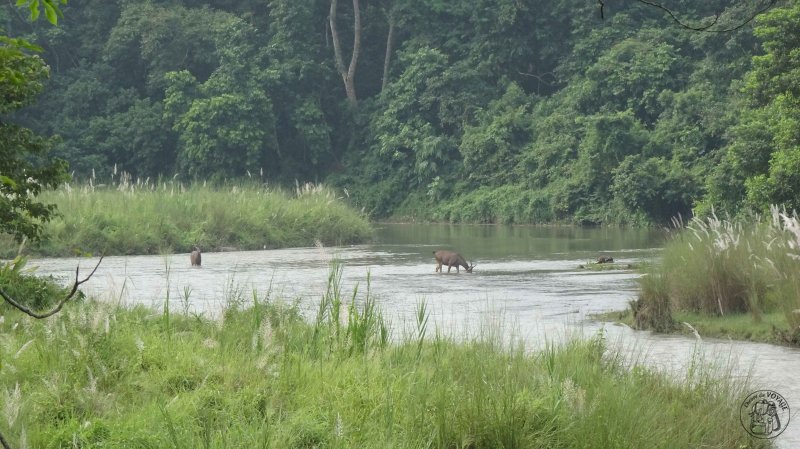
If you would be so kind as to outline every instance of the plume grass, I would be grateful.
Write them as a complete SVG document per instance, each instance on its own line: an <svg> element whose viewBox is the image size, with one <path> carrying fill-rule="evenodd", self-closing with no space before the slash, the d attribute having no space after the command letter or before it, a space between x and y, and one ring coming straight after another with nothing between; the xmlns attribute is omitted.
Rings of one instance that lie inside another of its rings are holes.
<svg viewBox="0 0 800 449"><path fill-rule="evenodd" d="M27 253L42 256L70 256L87 253L113 255L154 254L189 250L194 244L206 251L229 249L247 250L297 246L313 246L316 240L328 245L360 243L372 237L372 229L365 216L349 207L330 190L321 185L299 185L292 191L270 188L257 184L231 184L220 187L212 187L197 183L189 185L173 182L152 183L124 178L116 185L65 185L56 191L43 192L40 200L56 205L61 215L45 225L45 239L38 243L28 244ZM18 247L9 237L0 240L0 257L14 257Z"/></svg>
<svg viewBox="0 0 800 449"><path fill-rule="evenodd" d="M800 235L800 227L797 216L773 207L769 218L748 221L721 220L714 216L704 220L694 219L685 227L676 221L677 232L665 246L660 263L651 265L641 281L640 297L631 305L638 325L663 330L673 322L671 315L677 312L717 316L748 314L757 324L766 313L781 312L786 320L786 332L782 339L800 344Z"/></svg>

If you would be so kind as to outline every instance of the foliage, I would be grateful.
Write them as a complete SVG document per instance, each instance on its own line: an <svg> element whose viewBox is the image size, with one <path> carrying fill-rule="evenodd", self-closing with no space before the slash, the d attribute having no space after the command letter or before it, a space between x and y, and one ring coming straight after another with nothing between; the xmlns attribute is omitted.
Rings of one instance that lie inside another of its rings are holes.
<svg viewBox="0 0 800 449"><path fill-rule="evenodd" d="M413 52L401 54L400 63L407 66L397 81L391 84L384 95L386 103L381 105L384 112L377 114L371 127L373 135L377 136L374 150L385 160L403 172L406 185L418 186L425 185L443 172L455 157L456 151L455 141L442 132L447 125L444 114L445 102L450 96L447 87L448 62L446 55L432 48L422 48Z"/></svg>
<svg viewBox="0 0 800 449"><path fill-rule="evenodd" d="M610 189L615 199L634 211L641 212L654 221L659 222L665 222L677 214L687 216L691 214L692 198L697 196L697 186L693 186L691 176L683 167L672 167L665 159L656 157L645 159L641 154L627 156L613 171L613 183Z"/></svg>
<svg viewBox="0 0 800 449"><path fill-rule="evenodd" d="M747 99L741 121L732 128L733 140L727 148L716 176L709 178L710 192L709 203L717 202L734 212L743 206L764 213L770 204L781 204L792 210L800 210L800 178L797 174L800 167L800 119L800 62L797 57L797 47L800 42L800 5L792 1L784 7L775 9L759 17L755 34L761 41L766 54L753 56L753 67L745 77L742 89ZM733 192L733 197L725 196L728 189Z"/></svg>
<svg viewBox="0 0 800 449"><path fill-rule="evenodd" d="M24 257L18 256L12 260L0 265L0 289L13 298L17 299L24 305L35 311L49 309L59 300L68 294L69 290L60 285L59 280L51 276L43 277L35 275L35 268L27 267L29 261ZM16 310L3 301L0 309L5 313L11 310ZM79 292L79 298L84 297Z"/></svg>
<svg viewBox="0 0 800 449"><path fill-rule="evenodd" d="M11 234L19 243L27 238L34 240L40 238L42 225L52 218L55 213L54 206L37 201L37 197L44 189L53 187L68 179L66 162L59 159L53 159L49 153L53 142L36 134L31 130L15 123L9 119L9 115L24 106L30 104L43 88L43 84L49 73L48 67L40 57L30 53L41 49L23 40L0 35L0 234ZM50 19L53 7L50 1L45 6Z"/></svg>
<svg viewBox="0 0 800 449"><path fill-rule="evenodd" d="M525 207L535 197L541 212L519 211L468 215L485 222L547 220L581 223L664 224L675 215L711 215L712 209L737 214L779 203L795 209L798 204L798 146L797 3L787 1L759 16L753 23L726 33L701 33L681 27L645 2L607 2L601 20L597 4L576 0L489 1L396 0L361 3L362 37L354 88L360 94L357 107L349 103L334 61L328 18L331 2L271 0L263 6L251 0L90 2L69 12L58 29L32 27L0 6L0 25L37 43L53 70L50 95L15 115L37 133L62 136L53 149L81 176L109 176L115 167L142 179L177 176L182 180L234 180L257 173L280 185L324 181L349 192L349 202L374 217L414 214L415 219L442 219L476 198L476 192L508 191L517 197L499 201ZM669 5L683 23L703 25L719 14L718 29L743 22L754 8L752 2L676 0ZM345 2L336 10L340 25L353 23L353 7ZM32 10L48 12L57 1L26 2ZM342 44L353 40L353 27L339 26Z"/></svg>
<svg viewBox="0 0 800 449"><path fill-rule="evenodd" d="M546 223L556 221L552 209L547 197L526 189L520 185L504 185L496 188L480 188L439 209L442 218L450 222L518 224L522 223Z"/></svg>
<svg viewBox="0 0 800 449"><path fill-rule="evenodd" d="M459 148L463 161L464 171L471 186L487 185L496 186L511 183L521 174L516 169L519 154L530 140L532 123L529 109L531 101L518 85L512 83L507 86L506 93L499 99L490 103L485 111L478 111L475 125L466 125Z"/></svg>

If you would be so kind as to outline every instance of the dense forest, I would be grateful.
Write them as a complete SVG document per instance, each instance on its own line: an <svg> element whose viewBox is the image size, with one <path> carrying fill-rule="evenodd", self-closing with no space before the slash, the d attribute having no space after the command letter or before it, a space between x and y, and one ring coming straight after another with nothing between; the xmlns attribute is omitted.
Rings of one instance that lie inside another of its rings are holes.
<svg viewBox="0 0 800 449"><path fill-rule="evenodd" d="M757 0L675 0L663 2L683 24L710 29L699 32L680 25L665 10L633 0L354 0L260 1L247 0L89 0L65 4L57 27L35 20L9 2L0 8L0 27L6 35L24 38L42 47L40 54L49 67L49 78L36 102L18 111L0 110L0 122L10 120L52 139L53 154L67 161L75 178L103 182L124 171L136 178L210 182L253 177L275 186L309 181L331 183L372 216L488 223L663 223L675 215L758 212L771 204L800 207L800 1L780 1L748 23L747 19L769 2Z"/></svg>

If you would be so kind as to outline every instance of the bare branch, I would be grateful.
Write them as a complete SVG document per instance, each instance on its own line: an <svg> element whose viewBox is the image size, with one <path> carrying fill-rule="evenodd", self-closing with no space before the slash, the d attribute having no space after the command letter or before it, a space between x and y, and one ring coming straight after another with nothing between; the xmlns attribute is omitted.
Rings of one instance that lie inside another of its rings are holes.
<svg viewBox="0 0 800 449"><path fill-rule="evenodd" d="M555 75L551 72L546 72L542 74L538 75L532 73L524 72L517 70L517 73L520 75L534 78L541 83L551 86L553 83L548 82L543 78L548 75L555 80Z"/></svg>
<svg viewBox="0 0 800 449"><path fill-rule="evenodd" d="M25 306L9 296L6 292L0 289L0 295L3 299L14 307L33 318L42 319L49 317L57 313L62 309L66 302L74 296L79 286L89 280L94 274L99 267L102 261L104 256L101 256L96 265L89 275L84 280L79 280L79 265L76 269L75 281L69 294L58 303L56 307L46 312L36 312ZM0 432L0 443L3 449L11 449L11 447Z"/></svg>
<svg viewBox="0 0 800 449"><path fill-rule="evenodd" d="M667 14L675 23L684 28L689 30L696 31L714 33L725 33L734 31L743 27L752 21L755 17L771 8L776 4L778 0L768 0L759 7L747 18L740 23L730 28L718 29L713 28L719 21L720 16L718 13L711 22L704 25L692 25L685 22L678 18L674 11L657 2L648 0L635 0L638 2L661 10ZM603 0L598 0L600 7L600 15L603 20L604 14L603 8L605 5Z"/></svg>
<svg viewBox="0 0 800 449"><path fill-rule="evenodd" d="M688 29L696 31L707 31L712 32L714 31L709 29L716 24L719 18L719 14L716 15L711 23L702 26L696 27L691 26L683 22L676 16L674 12L659 3L653 2L646 0L636 0L641 3L652 6L665 12L669 15L672 20L681 26ZM732 31L732 29L727 31Z"/></svg>
<svg viewBox="0 0 800 449"><path fill-rule="evenodd" d="M46 312L36 312L12 298L4 291L0 288L0 296L11 305L24 313L34 318L43 319L51 316L57 313L61 310L68 300L74 296L79 286L89 280L94 274L100 265L103 259L102 255L97 263L97 264L89 275L84 280L79 280L79 267L76 267L75 283L74 282L70 292L66 297L60 300L56 307Z"/></svg>
<svg viewBox="0 0 800 449"><path fill-rule="evenodd" d="M4 438L2 434L0 432L0 444L2 444L3 449L11 449L10 445L8 443Z"/></svg>

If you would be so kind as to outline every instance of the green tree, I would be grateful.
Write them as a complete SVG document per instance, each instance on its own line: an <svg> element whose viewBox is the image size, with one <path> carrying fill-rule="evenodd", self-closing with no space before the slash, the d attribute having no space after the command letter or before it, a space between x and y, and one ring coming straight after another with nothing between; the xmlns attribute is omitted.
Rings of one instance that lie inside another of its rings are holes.
<svg viewBox="0 0 800 449"><path fill-rule="evenodd" d="M253 44L253 30L247 23L230 16L227 22L218 25L214 28L220 64L207 80L201 82L188 71L173 72L167 75L167 84L165 103L165 116L178 134L179 144L177 164L179 170L190 177L201 178L211 177L222 178L239 177L271 169L273 165L277 165L278 151L272 102L262 80L260 66L260 54Z"/></svg>
<svg viewBox="0 0 800 449"><path fill-rule="evenodd" d="M790 209L800 210L800 117L800 62L797 49L800 45L800 3L792 2L787 6L774 9L758 18L755 34L761 41L765 54L753 56L753 69L746 75L743 91L745 98L739 121L731 130L731 141L721 162L708 179L708 194L704 200L703 209L708 209L709 205L720 204L729 212L735 212L743 205L750 209L765 211L770 204L781 204Z"/></svg>
<svg viewBox="0 0 800 449"><path fill-rule="evenodd" d="M449 87L444 75L447 71L447 57L440 52L430 48L422 48L415 51L401 54L400 62L405 68L398 80L390 84L384 94L386 101L383 111L375 115L372 127L376 142L376 149L380 155L398 165L398 169L407 174L407 181L413 185L426 185L443 172L450 161L457 157L456 144L453 138L444 132L441 112L449 96Z"/></svg>
<svg viewBox="0 0 800 449"><path fill-rule="evenodd" d="M49 76L49 69L43 60L33 53L42 50L24 40L0 35L0 232L11 235L18 241L28 238L34 240L41 237L42 225L56 213L55 207L35 200L43 189L53 187L69 179L66 162L48 156L53 144L51 140L37 135L29 129L14 123L9 114L31 103L42 90L44 81ZM40 7L44 8L48 20L55 24L59 13L57 5L50 1L36 2L29 5L34 19L38 16Z"/></svg>
<svg viewBox="0 0 800 449"><path fill-rule="evenodd" d="M334 152L334 129L337 124L352 129L349 114L343 114L336 120L330 119L337 116L335 105L340 105L340 83L336 78L336 73L317 24L330 11L324 1L308 2L299 2L288 0L273 0L269 3L271 24L269 40L264 50L270 63L265 71L265 81L269 87L275 117L278 146L281 156L272 174L286 176L287 180L302 179L318 179L344 149Z"/></svg>
<svg viewBox="0 0 800 449"><path fill-rule="evenodd" d="M631 213L635 217L641 214L645 223L663 223L678 215L686 216L690 215L693 202L697 195L697 184L693 182L689 173L679 165L673 166L663 158L659 157L646 158L640 154L627 156L618 167L613 170L613 183L610 189L619 208L623 209L624 213Z"/></svg>
<svg viewBox="0 0 800 449"><path fill-rule="evenodd" d="M644 153L649 141L649 136L646 130L635 118L631 109L620 112L596 114L582 119L579 123L583 128L581 132L582 137L577 146L577 158L566 163L563 168L565 175L560 176L554 183L554 210L560 217L567 218L571 216L578 222L595 223L607 222L613 219L614 213L610 206L613 196L610 189L614 180L614 171L628 156Z"/></svg>
<svg viewBox="0 0 800 449"><path fill-rule="evenodd" d="M675 67L677 59L675 48L666 43L654 43L638 38L625 40L615 45L592 66L588 70L586 74L592 85L582 100L586 105L586 112L591 113L611 105L618 111L630 109L638 120L644 123L653 123L661 112L661 108L658 99L662 92L680 87L675 74Z"/></svg>
<svg viewBox="0 0 800 449"><path fill-rule="evenodd" d="M518 85L511 83L503 97L491 103L485 111L478 111L475 125L466 125L459 149L463 158L464 170L473 185L500 185L516 182L519 178L516 168L523 150L532 139L532 122L529 110L531 101Z"/></svg>
<svg viewBox="0 0 800 449"><path fill-rule="evenodd" d="M95 142L95 151L100 153L109 161L114 161L112 165L117 165L118 169L142 178L152 174L169 175L174 174L176 140L174 134L163 119L163 103L147 98L141 98L131 89L125 89L107 103L108 110L107 114L91 117L88 130L84 130L85 142Z"/></svg>

